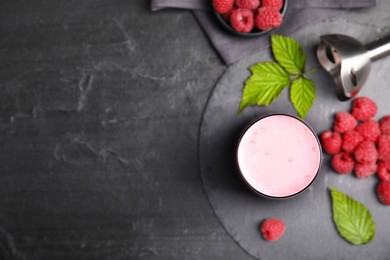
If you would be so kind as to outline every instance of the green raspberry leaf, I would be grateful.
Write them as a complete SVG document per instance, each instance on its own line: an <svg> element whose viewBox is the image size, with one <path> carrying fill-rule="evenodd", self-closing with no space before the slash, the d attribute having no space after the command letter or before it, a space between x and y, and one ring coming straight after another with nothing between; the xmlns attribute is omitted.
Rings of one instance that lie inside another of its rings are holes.
<svg viewBox="0 0 390 260"><path fill-rule="evenodd" d="M252 105L268 105L272 103L279 95L285 87L289 86L290 82L289 76L285 70L278 64L274 62L267 62L263 63L259 63L251 67L252 75L246 82L243 91L243 93L239 109L239 112L242 112L247 106Z"/></svg>
<svg viewBox="0 0 390 260"><path fill-rule="evenodd" d="M365 206L347 195L333 188L330 188L331 195L333 203L332 205L333 213L333 220L336 226L338 232L343 238L349 242L354 245L363 245L368 243L372 241L375 235L375 224L370 212Z"/></svg>
<svg viewBox="0 0 390 260"><path fill-rule="evenodd" d="M292 82L290 93L290 98L293 105L295 109L298 113L301 118L305 118L312 105L314 102L316 95L316 91L314 81L303 76L300 76Z"/></svg>
<svg viewBox="0 0 390 260"><path fill-rule="evenodd" d="M306 56L301 46L298 42L291 38L273 34L271 37L272 50L275 58L285 70L291 74L300 75L304 73L305 66L306 60Z"/></svg>

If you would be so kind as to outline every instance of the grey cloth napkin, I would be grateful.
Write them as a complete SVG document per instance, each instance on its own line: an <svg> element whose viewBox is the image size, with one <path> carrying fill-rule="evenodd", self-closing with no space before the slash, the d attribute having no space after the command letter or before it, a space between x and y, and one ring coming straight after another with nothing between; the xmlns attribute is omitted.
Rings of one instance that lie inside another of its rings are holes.
<svg viewBox="0 0 390 260"><path fill-rule="evenodd" d="M231 64L253 53L269 47L269 34L257 37L249 38L244 38L236 36L226 31L217 21L211 7L211 0L151 0L151 8L154 11L166 8L177 8L193 10L195 16L216 49L226 63ZM299 28L305 25L314 23L324 19L338 14L342 12L346 9L374 7L376 4L376 0L289 0L288 4L288 8L281 26L272 32L283 35L287 35Z"/></svg>

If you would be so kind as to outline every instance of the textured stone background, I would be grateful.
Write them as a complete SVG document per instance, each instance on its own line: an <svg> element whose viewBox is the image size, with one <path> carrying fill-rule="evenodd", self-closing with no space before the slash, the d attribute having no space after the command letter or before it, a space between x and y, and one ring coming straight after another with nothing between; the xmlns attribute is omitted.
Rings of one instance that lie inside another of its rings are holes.
<svg viewBox="0 0 390 260"><path fill-rule="evenodd" d="M0 259L201 259L251 259L226 232L214 214L203 189L199 171L197 148L198 131L203 109L214 86L226 69L189 11L171 10L150 13L149 1L143 0L68 1L1 1L0 6L0 224ZM363 23L372 26L372 31L385 32L389 19L388 4L382 0L378 9L357 11L339 18L340 24Z"/></svg>

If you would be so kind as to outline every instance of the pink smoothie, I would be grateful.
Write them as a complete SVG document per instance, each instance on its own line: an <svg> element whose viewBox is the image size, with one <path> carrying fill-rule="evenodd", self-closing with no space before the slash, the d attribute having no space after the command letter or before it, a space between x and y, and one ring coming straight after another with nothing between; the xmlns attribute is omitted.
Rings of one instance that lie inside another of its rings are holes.
<svg viewBox="0 0 390 260"><path fill-rule="evenodd" d="M273 197L284 197L293 195L305 189L314 179L320 167L321 155L321 151L320 146L314 133L301 121L291 116L283 115L273 115L261 119L249 127L240 140L237 150L237 163L242 176L253 189L265 195Z"/></svg>

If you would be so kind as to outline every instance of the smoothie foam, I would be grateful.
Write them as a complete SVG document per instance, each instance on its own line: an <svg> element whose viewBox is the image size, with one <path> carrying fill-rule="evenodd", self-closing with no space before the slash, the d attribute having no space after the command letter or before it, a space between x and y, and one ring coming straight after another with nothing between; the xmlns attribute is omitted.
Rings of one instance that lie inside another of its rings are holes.
<svg viewBox="0 0 390 260"><path fill-rule="evenodd" d="M272 115L259 120L249 127L242 137L238 146L237 155L237 163L242 176L251 187L262 194L273 197L284 197L293 195L305 189L314 179L320 167L321 153L321 149L316 137L312 131L301 121L291 116L285 115Z"/></svg>

